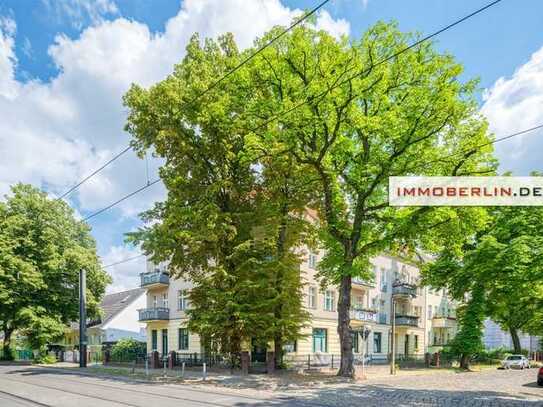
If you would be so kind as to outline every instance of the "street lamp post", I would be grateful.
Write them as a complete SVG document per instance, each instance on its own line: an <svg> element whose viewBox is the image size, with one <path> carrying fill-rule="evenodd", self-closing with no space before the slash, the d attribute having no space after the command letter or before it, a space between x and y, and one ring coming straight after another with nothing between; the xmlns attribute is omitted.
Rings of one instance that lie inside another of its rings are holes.
<svg viewBox="0 0 543 407"><path fill-rule="evenodd" d="M395 302L394 295L392 295L391 298L391 339L390 337L391 345L391 355L390 374L394 376L396 372L395 369L395 317Z"/></svg>
<svg viewBox="0 0 543 407"><path fill-rule="evenodd" d="M87 345L86 322L86 272L84 269L80 269L79 280L79 367L83 368L87 368Z"/></svg>

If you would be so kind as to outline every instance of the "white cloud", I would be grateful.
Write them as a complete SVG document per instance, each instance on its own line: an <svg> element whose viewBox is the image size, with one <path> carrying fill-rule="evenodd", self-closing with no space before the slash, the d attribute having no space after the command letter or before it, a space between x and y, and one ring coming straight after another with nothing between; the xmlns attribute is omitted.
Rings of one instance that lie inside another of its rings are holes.
<svg viewBox="0 0 543 407"><path fill-rule="evenodd" d="M105 15L116 15L119 11L115 3L109 0L42 0L42 2L49 11L56 19L59 23L67 21L75 28L80 29L88 22L92 24L100 23Z"/></svg>
<svg viewBox="0 0 543 407"><path fill-rule="evenodd" d="M14 20L10 18L0 16L0 96L11 99L16 95L17 89L17 84L15 80L15 68L17 63L17 59L13 50L14 48L14 38L16 30L16 25Z"/></svg>
<svg viewBox="0 0 543 407"><path fill-rule="evenodd" d="M496 137L500 137L543 124L543 47L533 54L528 62L518 68L510 78L500 77L489 90L485 91L482 112L489 120L491 131L495 132ZM543 164L541 160L541 151L543 151L543 131L534 131L496 144L496 151L501 163L500 170L505 171L515 169L515 175L528 175L531 170L543 171Z"/></svg>
<svg viewBox="0 0 543 407"><path fill-rule="evenodd" d="M108 293L118 292L139 287L140 283L140 279L139 274L146 271L146 257L139 257L139 258L109 267L105 269L114 281L107 288ZM140 253L139 249L126 246L112 246L107 254L102 257L102 265L107 265L122 261L139 255Z"/></svg>
<svg viewBox="0 0 543 407"><path fill-rule="evenodd" d="M0 194L5 193L10 184L20 181L47 187L49 191L59 194L84 177L125 147L129 140L128 135L122 131L125 113L121 103L122 96L133 82L148 86L166 77L183 56L187 41L194 32L199 32L202 37L214 37L229 31L233 33L240 47L250 46L255 38L277 24L287 25L303 11L283 6L279 0L248 2L241 0L185 0L177 15L168 20L163 33L152 33L145 24L121 18L110 21L99 21L94 25L83 30L78 38L72 39L59 33L49 50L49 54L60 73L48 82L33 80L23 83L13 79L17 61L14 52L15 23L9 19L4 19L3 33L0 37L0 154ZM73 196L81 211L99 209L145 184L145 163L129 152L80 188ZM164 190L159 184L119 205L125 216L132 216L150 206L153 201L164 198ZM96 8L91 12L88 5L90 1L51 2L51 7L62 7L65 13L77 14L76 9L84 10L92 16L115 11L114 3L107 1L94 2ZM349 32L348 23L343 20L334 21L327 12L322 11L317 20L319 25L337 35ZM151 178L155 178L158 161L151 160Z"/></svg>
<svg viewBox="0 0 543 407"><path fill-rule="evenodd" d="M349 35L350 27L350 23L343 19L334 20L328 12L324 10L325 11L320 12L317 18L316 26L318 30L319 29L325 30L335 37L339 38L345 35Z"/></svg>

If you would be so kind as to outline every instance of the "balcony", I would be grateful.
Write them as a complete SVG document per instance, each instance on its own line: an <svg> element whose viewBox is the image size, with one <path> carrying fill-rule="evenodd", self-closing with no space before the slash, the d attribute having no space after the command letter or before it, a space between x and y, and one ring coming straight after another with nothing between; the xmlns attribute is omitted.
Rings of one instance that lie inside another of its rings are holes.
<svg viewBox="0 0 543 407"><path fill-rule="evenodd" d="M147 308L138 310L139 314L139 321L141 322L148 321L152 321L169 320L169 308L158 307L156 308Z"/></svg>
<svg viewBox="0 0 543 407"><path fill-rule="evenodd" d="M416 297L417 293L417 289L416 286L408 283L402 282L397 282L393 284L392 292L393 296L398 297L412 298Z"/></svg>
<svg viewBox="0 0 543 407"><path fill-rule="evenodd" d="M357 321L372 322L377 322L377 313L375 310L367 309L351 309L350 316L351 320Z"/></svg>
<svg viewBox="0 0 543 407"><path fill-rule="evenodd" d="M369 287L371 288L375 287L375 283L371 281L360 279L362 278L357 277L353 277L352 280L352 284L362 286Z"/></svg>
<svg viewBox="0 0 543 407"><path fill-rule="evenodd" d="M445 329L455 328L457 324L456 317L440 315L437 315L432 318L432 328L447 328Z"/></svg>
<svg viewBox="0 0 543 407"><path fill-rule="evenodd" d="M169 275L163 272L159 271L149 272L140 274L141 287L149 288L165 286L169 286Z"/></svg>
<svg viewBox="0 0 543 407"><path fill-rule="evenodd" d="M395 324L398 326L403 326L418 327L419 320L419 316L405 315L396 315L395 318Z"/></svg>

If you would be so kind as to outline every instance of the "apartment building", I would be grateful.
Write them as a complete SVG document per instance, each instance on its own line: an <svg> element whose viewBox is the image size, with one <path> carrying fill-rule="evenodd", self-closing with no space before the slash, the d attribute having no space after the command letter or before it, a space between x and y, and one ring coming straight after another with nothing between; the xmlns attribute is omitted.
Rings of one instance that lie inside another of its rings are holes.
<svg viewBox="0 0 543 407"><path fill-rule="evenodd" d="M365 355L373 359L386 359L390 351L392 300L395 304L395 347L397 356L408 355L422 356L426 352L438 351L454 337L457 329L454 303L449 300L444 290L435 291L420 285L420 272L414 262L393 255L383 254L371 260L374 277L371 282L353 278L351 320L351 325L357 332L353 337L355 356L359 358ZM147 307L139 310L139 321L146 323L148 351L155 350L163 354L172 350L190 353L202 353L199 336L188 331L186 310L190 307L188 296L192 284L188 281L169 278L165 264L157 265L148 262L147 272L141 274L141 287L147 289ZM316 278L317 266L323 253L305 250L301 269L304 282L304 303L311 316L311 324L302 333L306 335L295 343L286 346L286 352L302 355L319 354L340 354L339 336L337 332L337 309L338 291L336 287L328 287L323 290ZM362 338L361 331L370 331L366 341Z"/></svg>

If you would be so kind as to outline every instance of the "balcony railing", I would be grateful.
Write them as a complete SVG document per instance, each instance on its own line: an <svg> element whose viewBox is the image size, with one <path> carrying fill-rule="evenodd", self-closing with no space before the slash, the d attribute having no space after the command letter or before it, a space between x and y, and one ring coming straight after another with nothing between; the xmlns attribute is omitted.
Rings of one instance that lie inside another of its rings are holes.
<svg viewBox="0 0 543 407"><path fill-rule="evenodd" d="M377 313L375 310L367 309L351 309L351 314L350 312L351 318L352 320L370 322L377 322Z"/></svg>
<svg viewBox="0 0 543 407"><path fill-rule="evenodd" d="M154 272L140 273L141 287L148 287L154 285L169 285L169 275L163 272L159 271Z"/></svg>
<svg viewBox="0 0 543 407"><path fill-rule="evenodd" d="M411 326L416 327L418 326L419 318L418 316L406 315L396 315L395 318L395 324L401 326Z"/></svg>
<svg viewBox="0 0 543 407"><path fill-rule="evenodd" d="M156 308L147 308L138 310L139 314L139 321L146 321L165 320L169 320L169 308L158 307Z"/></svg>
<svg viewBox="0 0 543 407"><path fill-rule="evenodd" d="M432 319L432 327L435 328L452 328L456 327L457 324L456 317L451 316L439 315L435 315Z"/></svg>
<svg viewBox="0 0 543 407"><path fill-rule="evenodd" d="M416 286L408 283L402 282L398 282L393 284L392 294L395 296L401 296L414 298L417 294L417 290Z"/></svg>
<svg viewBox="0 0 543 407"><path fill-rule="evenodd" d="M358 277L353 277L352 279L352 283L357 285L361 285L369 287L375 287L375 283L371 281L365 280Z"/></svg>

